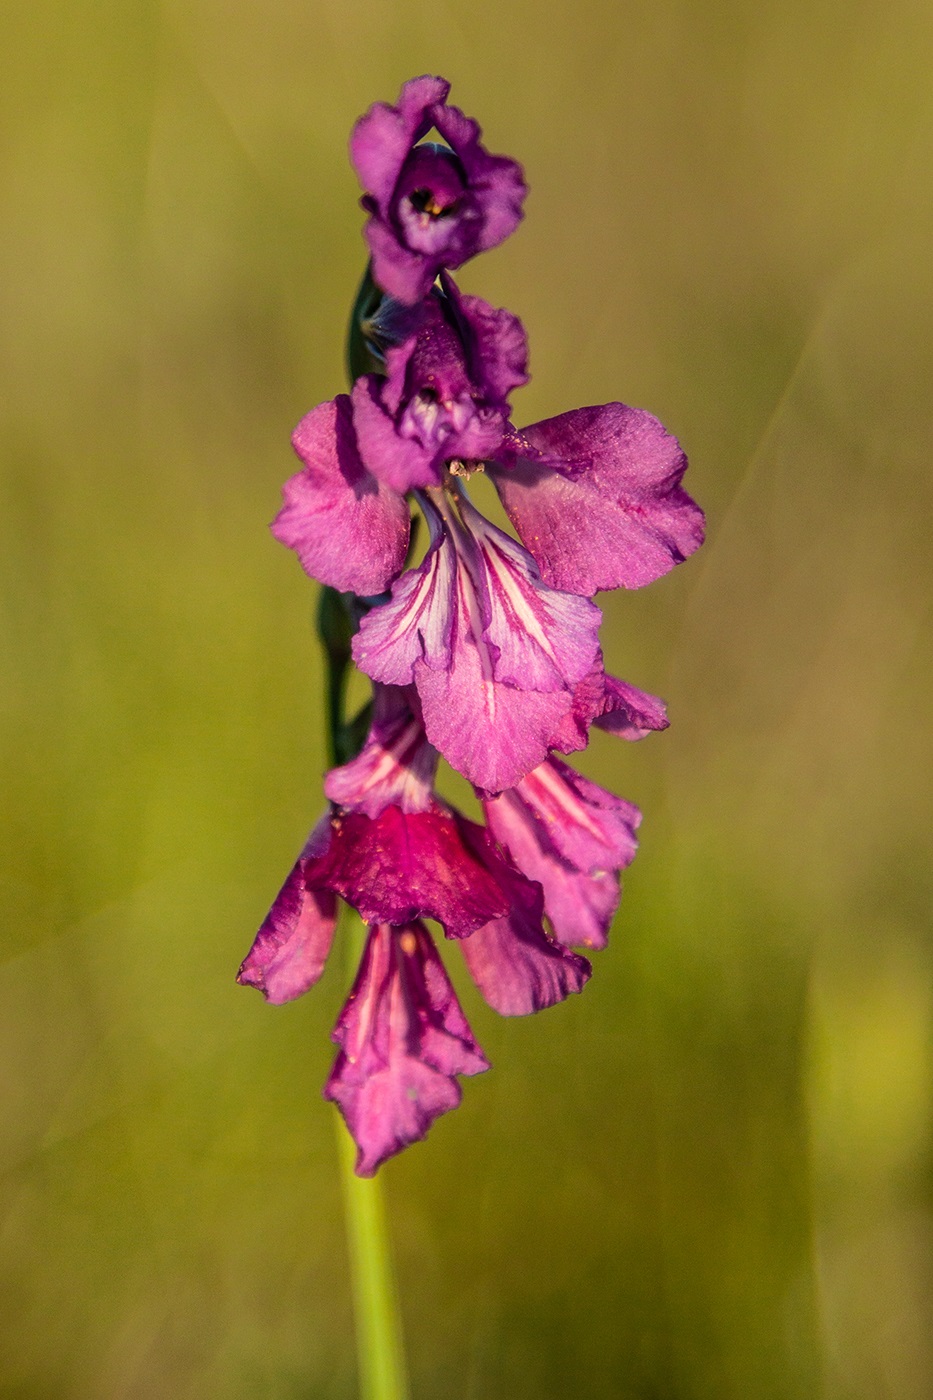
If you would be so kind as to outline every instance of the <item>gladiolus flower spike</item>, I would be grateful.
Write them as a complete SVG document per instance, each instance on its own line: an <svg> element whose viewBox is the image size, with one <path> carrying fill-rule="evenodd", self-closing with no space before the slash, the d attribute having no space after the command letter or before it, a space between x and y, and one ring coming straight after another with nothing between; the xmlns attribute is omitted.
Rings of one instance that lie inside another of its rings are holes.
<svg viewBox="0 0 933 1400"><path fill-rule="evenodd" d="M376 103L353 129L350 154L362 184L370 264L350 322L351 391L310 410L292 435L301 469L287 481L272 531L323 587L319 631L329 665L328 713L333 766L323 782L328 803L256 937L237 977L277 1005L305 993L322 974L343 899L370 928L361 965L332 1037L340 1049L324 1092L340 1109L358 1147L356 1172L367 1177L461 1101L460 1078L488 1069L424 920L432 920L459 948L483 998L505 1016L535 1013L583 989L592 970L581 950L603 949L620 896L620 874L636 855L639 810L581 775L560 757L585 748L593 725L632 741L668 725L663 702L604 672L594 593L649 584L691 555L703 541L704 514L680 486L687 462L676 439L648 412L618 403L576 409L519 429L512 422L511 395L528 381L526 335L518 317L458 290L450 271L511 235L521 219L526 185L518 163L485 151L477 124L447 103L449 83L428 75L406 82L395 107ZM437 796L434 779L440 756L473 784L486 824L473 823ZM480 470L492 479L517 539L492 525L469 498L469 477ZM371 706L351 720L343 715L344 682L351 659L374 683ZM426 526L429 546L419 564L409 565L413 518Z"/></svg>

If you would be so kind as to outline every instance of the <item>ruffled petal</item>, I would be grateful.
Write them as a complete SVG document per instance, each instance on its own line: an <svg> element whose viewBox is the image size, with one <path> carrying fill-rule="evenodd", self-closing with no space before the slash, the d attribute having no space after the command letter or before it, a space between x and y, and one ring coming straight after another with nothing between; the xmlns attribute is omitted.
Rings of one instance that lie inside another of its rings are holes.
<svg viewBox="0 0 933 1400"><path fill-rule="evenodd" d="M365 467L360 456L353 427L350 399L344 394L312 410L297 427L291 441L305 468L285 483L284 505L272 524L272 532L280 542L295 550L307 574L339 590L366 596L381 593L404 566L410 531L409 508L401 495L374 477Z"/></svg>
<svg viewBox="0 0 933 1400"><path fill-rule="evenodd" d="M679 485L688 463L678 443L651 414L618 403L571 411L521 431L531 456L500 464L493 471L495 484L510 519L551 586L588 596L602 589L641 587L666 573L700 547L704 536L704 514Z"/></svg>
<svg viewBox="0 0 933 1400"><path fill-rule="evenodd" d="M434 117L437 130L457 154L481 214L474 246L470 254L494 248L513 232L523 217L523 204L527 194L522 168L518 163L506 157L492 155L480 144L481 130L478 124L452 105L436 108ZM446 266L455 267L460 264L449 262Z"/></svg>
<svg viewBox="0 0 933 1400"><path fill-rule="evenodd" d="M551 747L562 753L570 753L587 748L590 727L594 724L612 734L628 740L640 740L650 732L667 728L669 723L663 701L615 677L605 674L601 653L590 671L575 687L572 706L552 738Z"/></svg>
<svg viewBox="0 0 933 1400"><path fill-rule="evenodd" d="M509 1016L530 1014L555 1004L573 993L581 991L591 974L590 962L547 937L542 926L542 895L539 888L523 881L515 886L512 908L507 916L490 922L460 944L469 971L485 1000L500 1014Z"/></svg>
<svg viewBox="0 0 933 1400"><path fill-rule="evenodd" d="M449 937L460 938L507 910L509 896L501 880L502 858L497 858L488 836L482 846L473 823L438 804L434 810L405 815L398 807L388 806L376 820L359 813L336 814L332 820L333 835L326 853L308 872L310 886L338 893L359 912L365 922L402 924L419 917L430 917L441 923Z"/></svg>
<svg viewBox="0 0 933 1400"><path fill-rule="evenodd" d="M440 77L425 75L405 82L401 90L397 106L376 102L355 124L350 140L350 158L362 186L373 198L380 212L385 216L403 164L413 144L426 134L432 122L427 113L435 104L444 102L449 92L450 84Z"/></svg>
<svg viewBox="0 0 933 1400"><path fill-rule="evenodd" d="M495 246L511 233L521 218L526 191L520 166L505 157L491 156L480 143L480 127L457 109L445 106L449 86L443 79L426 76L405 83L396 106L376 103L356 125L351 138L351 158L366 192L361 203L370 216L364 231L372 257L372 276L378 287L410 305L426 295L441 268L455 268L481 250ZM418 144L433 124L449 146Z"/></svg>
<svg viewBox="0 0 933 1400"><path fill-rule="evenodd" d="M461 293L453 279L446 273L441 274L441 286L461 327L461 338L466 350L470 376L489 402L506 406L512 391L528 382L528 347L526 334L520 319L504 309L496 309L479 297Z"/></svg>
<svg viewBox="0 0 933 1400"><path fill-rule="evenodd" d="M332 1037L341 1048L323 1094L337 1104L358 1147L356 1170L360 1176L372 1176L383 1161L425 1135L436 1118L459 1104L462 1092L454 1076L478 1074L489 1064L475 1040L428 932L420 923L401 928L379 925L371 930L358 975Z"/></svg>
<svg viewBox="0 0 933 1400"><path fill-rule="evenodd" d="M330 833L329 819L325 816L315 829L262 925L237 975L237 982L260 989L268 1002L279 1005L302 995L321 977L331 945L336 923L336 899L329 890L309 890L306 881L308 869L328 845Z"/></svg>

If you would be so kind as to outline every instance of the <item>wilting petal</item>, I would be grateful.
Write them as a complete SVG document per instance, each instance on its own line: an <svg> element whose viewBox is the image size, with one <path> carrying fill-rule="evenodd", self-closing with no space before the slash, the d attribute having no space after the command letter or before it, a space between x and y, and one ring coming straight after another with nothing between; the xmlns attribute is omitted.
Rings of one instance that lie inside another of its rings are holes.
<svg viewBox="0 0 933 1400"><path fill-rule="evenodd" d="M308 890L306 880L307 870L327 847L330 834L329 820L326 816L318 825L276 899L238 973L237 982L259 989L270 1004L283 1004L303 994L320 978L330 949L336 922L336 899L329 890Z"/></svg>
<svg viewBox="0 0 933 1400"><path fill-rule="evenodd" d="M272 524L273 533L280 542L295 550L307 574L339 590L366 596L381 593L404 566L410 530L409 510L403 496L375 478L362 463L353 427L350 399L343 395L317 407L300 422L292 438L294 449L306 466L284 484L284 505Z"/></svg>
<svg viewBox="0 0 933 1400"><path fill-rule="evenodd" d="M588 596L602 589L641 587L666 573L698 548L704 537L704 515L679 484L688 463L678 443L651 414L617 403L572 411L523 430L521 436L536 455L535 460L519 458L494 469L495 484L511 521L551 586Z"/></svg>
<svg viewBox="0 0 933 1400"><path fill-rule="evenodd" d="M511 910L507 916L491 921L460 944L470 973L487 1002L502 1015L526 1015L548 1007L581 990L592 973L588 961L549 938L542 928L542 893L536 886L516 879Z"/></svg>
<svg viewBox="0 0 933 1400"><path fill-rule="evenodd" d="M377 684L374 688L374 705L372 722L366 742L359 755L348 763L329 772L324 781L325 794L333 801L350 810L361 812L372 818L378 818L387 806L394 805L407 814L434 810L437 805L432 791L439 754L427 740L422 722L416 718L404 689Z"/></svg>
<svg viewBox="0 0 933 1400"><path fill-rule="evenodd" d="M488 837L463 817L438 805L434 811L405 814L396 806L387 807L375 821L360 813L337 814L332 820L333 835L327 851L307 874L312 887L337 892L358 911L365 922L403 924L415 918L430 917L442 924L448 937L459 938L507 910L509 895L503 887L500 868L505 868ZM479 830L487 846L482 848L475 833Z"/></svg>
<svg viewBox="0 0 933 1400"><path fill-rule="evenodd" d="M523 875L543 886L545 910L558 940L566 945L602 948L620 895L618 871L630 865L638 848L635 833L642 817L636 807L580 775L559 760L550 758L511 790L483 803L490 829Z"/></svg>
<svg viewBox="0 0 933 1400"><path fill-rule="evenodd" d="M371 930L358 975L332 1037L341 1048L323 1095L337 1103L358 1146L356 1172L370 1177L384 1160L425 1135L436 1117L458 1105L462 1094L454 1075L475 1075L489 1066L475 1040L427 930L417 922L400 929L381 924Z"/></svg>

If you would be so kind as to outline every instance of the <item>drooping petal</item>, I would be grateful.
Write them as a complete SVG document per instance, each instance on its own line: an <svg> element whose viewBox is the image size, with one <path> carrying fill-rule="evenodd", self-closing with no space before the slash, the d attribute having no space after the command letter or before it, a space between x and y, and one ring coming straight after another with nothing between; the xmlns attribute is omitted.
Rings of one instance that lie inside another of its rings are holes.
<svg viewBox="0 0 933 1400"><path fill-rule="evenodd" d="M640 740L652 732L666 729L669 725L665 704L659 698L641 690L620 679L606 675L604 706L593 722L600 728L616 736L632 741Z"/></svg>
<svg viewBox="0 0 933 1400"><path fill-rule="evenodd" d="M538 887L522 880L516 882L510 912L504 917L489 922L460 944L469 971L485 1000L499 1013L507 1016L531 1014L550 1006L581 990L591 975L590 963L547 936L542 925L542 893Z"/></svg>
<svg viewBox="0 0 933 1400"><path fill-rule="evenodd" d="M464 610L460 609L450 670L436 669L420 661L413 669L429 738L454 769L483 791L496 792L511 786L545 758L551 737L569 708L571 697L566 691L529 692L495 680L485 657L468 626L460 625Z"/></svg>
<svg viewBox="0 0 933 1400"><path fill-rule="evenodd" d="M438 920L450 938L464 938L483 923L506 912L510 895L503 886L501 868L505 868L487 836L488 850L481 849L466 818L437 804L434 810L407 814L389 805L376 820L355 812L336 814L332 819L333 836L326 852L307 874L311 886L338 893L359 912L365 922L402 924L423 916Z"/></svg>
<svg viewBox="0 0 933 1400"><path fill-rule="evenodd" d="M284 484L284 505L271 525L277 540L296 551L307 574L339 590L366 596L381 593L404 566L410 530L410 515L404 497L374 477L364 465L358 451L349 398L342 395L317 407L300 422L291 441L305 468Z"/></svg>
<svg viewBox="0 0 933 1400"><path fill-rule="evenodd" d="M492 471L503 504L519 535L540 566L543 578L554 587L589 596L602 589L641 587L668 572L698 548L704 537L704 514L679 485L688 462L675 438L650 414L619 403L571 411L523 430L521 436L536 456L507 462Z"/></svg>
<svg viewBox="0 0 933 1400"><path fill-rule="evenodd" d="M326 848L330 838L330 824L326 815L318 824L270 910L238 972L237 982L260 989L268 1002L279 1005L302 995L321 977L330 948L336 923L336 898L330 890L308 890L306 879L309 868Z"/></svg>
<svg viewBox="0 0 933 1400"><path fill-rule="evenodd" d="M337 1104L358 1147L356 1170L360 1176L372 1176L383 1161L426 1134L436 1117L458 1105L462 1093L454 1076L478 1074L489 1066L474 1038L428 932L419 922L398 929L382 923L371 930L358 975L332 1037L341 1048L323 1094Z"/></svg>
<svg viewBox="0 0 933 1400"><path fill-rule="evenodd" d="M427 740L422 723L414 714L405 689L378 684L374 686L373 717L367 739L358 757L326 774L324 791L331 800L348 809L376 818L391 804L406 814L434 810L437 805L432 791L439 754Z"/></svg>
<svg viewBox="0 0 933 1400"><path fill-rule="evenodd" d="M636 830L642 818L637 808L579 774L553 756L511 790L483 803L489 828L523 874L543 887L545 910L557 939L565 945L603 948L620 893L619 871L631 864L637 849Z"/></svg>
<svg viewBox="0 0 933 1400"><path fill-rule="evenodd" d="M614 735L629 740L640 740L650 732L667 728L669 723L663 701L615 677L605 674L601 653L590 671L575 687L572 706L552 738L551 747L562 753L570 753L587 748L590 727L594 724Z"/></svg>

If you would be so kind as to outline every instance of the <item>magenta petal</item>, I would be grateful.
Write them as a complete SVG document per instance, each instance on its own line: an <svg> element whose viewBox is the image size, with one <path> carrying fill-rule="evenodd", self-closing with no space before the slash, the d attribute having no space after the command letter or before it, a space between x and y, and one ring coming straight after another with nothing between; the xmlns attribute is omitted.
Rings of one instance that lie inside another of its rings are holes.
<svg viewBox="0 0 933 1400"><path fill-rule="evenodd" d="M516 881L511 912L506 917L493 920L460 944L470 973L486 1001L502 1015L527 1015L555 1004L572 993L581 991L591 974L589 962L546 936L541 925L542 895L536 886Z"/></svg>
<svg viewBox="0 0 933 1400"><path fill-rule="evenodd" d="M601 589L644 586L669 571L699 547L704 535L704 514L679 485L688 463L677 441L651 414L618 403L572 411L525 429L521 434L538 459L518 459L494 470L495 484L511 521L551 586L588 596Z"/></svg>
<svg viewBox="0 0 933 1400"><path fill-rule="evenodd" d="M665 705L659 698L642 691L626 682L607 675L605 679L603 710L592 720L598 727L616 736L629 740L640 740L649 733L670 727Z"/></svg>
<svg viewBox="0 0 933 1400"><path fill-rule="evenodd" d="M455 608L457 561L439 516L430 507L426 512L432 542L420 566L407 571L393 584L391 601L373 608L362 620L359 630L352 643L352 653L357 666L374 680L403 687L413 682L415 662L425 658L433 665L444 666L449 655Z"/></svg>
<svg viewBox="0 0 933 1400"><path fill-rule="evenodd" d="M296 551L305 571L318 580L337 589L368 596L382 592L404 566L410 530L409 510L403 497L368 472L358 453L349 397L342 395L317 407L300 422L292 438L294 449L306 466L285 483L284 505L271 526L276 539Z"/></svg>
<svg viewBox="0 0 933 1400"><path fill-rule="evenodd" d="M590 671L575 687L571 709L552 737L551 747L565 754L587 748L590 727L594 724L615 736L630 740L640 740L650 732L667 728L669 724L664 701L604 672L601 653Z"/></svg>
<svg viewBox="0 0 933 1400"><path fill-rule="evenodd" d="M567 691L530 692L494 680L487 674L478 649L465 628L458 633L451 669L435 669L419 661L414 670L428 738L453 767L477 787L494 793L511 786L546 757L551 736L570 707L571 697Z"/></svg>
<svg viewBox="0 0 933 1400"><path fill-rule="evenodd" d="M306 871L328 843L330 827L326 816L318 825L272 906L238 972L237 982L260 989L268 1002L279 1005L302 995L320 978L330 949L336 922L336 899L330 891L307 889Z"/></svg>
<svg viewBox="0 0 933 1400"><path fill-rule="evenodd" d="M536 564L527 551L482 516L464 496L460 503L462 519L476 545L478 585L485 605L485 636L493 652L493 678L526 691L571 690L589 671L599 650L598 633L602 613L594 604L572 592L556 590L543 583Z"/></svg>
<svg viewBox="0 0 933 1400"><path fill-rule="evenodd" d="M455 152L463 168L480 213L475 242L468 255L495 247L513 232L523 217L523 205L527 192L521 165L506 157L491 155L480 142L480 126L454 105L435 109L435 123L438 131ZM449 262L447 266L454 267L460 264Z"/></svg>
<svg viewBox="0 0 933 1400"><path fill-rule="evenodd" d="M316 863L308 878L313 887L337 892L358 911L365 922L403 924L415 918L430 917L442 924L448 937L461 938L508 909L509 894L503 889L500 867L504 868L487 837L488 849L477 844L474 825L459 815L438 806L437 810L406 815L396 807L388 807L375 821L360 813L346 813L332 818L333 836L326 854Z"/></svg>
<svg viewBox="0 0 933 1400"><path fill-rule="evenodd" d="M450 85L442 78L426 75L407 81L401 90L396 108L384 103L373 104L367 113L357 121L350 138L350 157L363 188L373 196L382 213L386 214L402 166L413 144L425 134L431 122L425 118L429 107L445 101Z"/></svg>
<svg viewBox="0 0 933 1400"><path fill-rule="evenodd" d="M488 400L506 406L511 390L528 383L528 349L526 333L520 319L504 309L496 309L479 297L462 294L451 276L445 273L441 277L441 286L463 328L463 341L468 350L469 366L472 378Z"/></svg>
<svg viewBox="0 0 933 1400"><path fill-rule="evenodd" d="M439 459L441 454L435 449L428 450L414 438L402 436L383 404L382 381L373 374L357 380L352 392L354 422L361 454L376 477L393 490L402 493L414 488L436 484L440 481Z"/></svg>
<svg viewBox="0 0 933 1400"><path fill-rule="evenodd" d="M337 1104L358 1147L356 1170L360 1176L372 1176L383 1161L414 1141L423 1139L436 1117L458 1105L462 1093L454 1076L478 1074L489 1066L475 1040L427 930L417 922L400 929L381 924L371 930L358 975L332 1037L341 1048L323 1095Z"/></svg>
<svg viewBox="0 0 933 1400"><path fill-rule="evenodd" d="M636 807L580 775L559 760L551 758L511 790L483 803L490 829L523 875L543 886L545 910L558 940L569 946L603 947L619 897L620 884L616 874L631 863L637 850L636 830L642 817Z"/></svg>
<svg viewBox="0 0 933 1400"><path fill-rule="evenodd" d="M415 717L406 690L378 684L374 685L373 717L366 743L358 756L346 764L330 771L325 778L324 790L330 800L348 809L376 818L391 804L407 814L434 810L437 805L432 792L439 754L427 740L421 719Z"/></svg>

